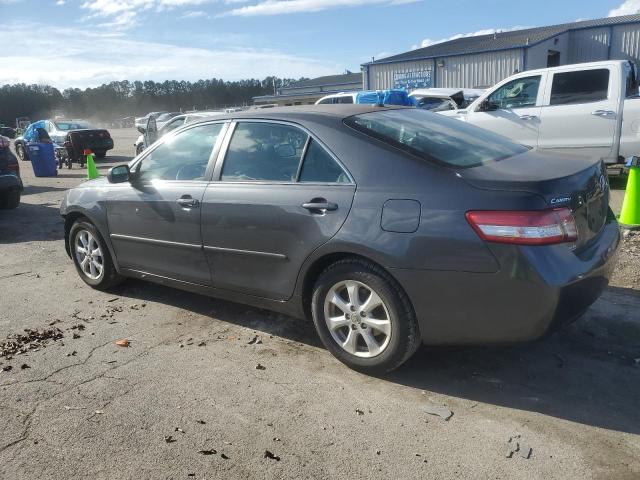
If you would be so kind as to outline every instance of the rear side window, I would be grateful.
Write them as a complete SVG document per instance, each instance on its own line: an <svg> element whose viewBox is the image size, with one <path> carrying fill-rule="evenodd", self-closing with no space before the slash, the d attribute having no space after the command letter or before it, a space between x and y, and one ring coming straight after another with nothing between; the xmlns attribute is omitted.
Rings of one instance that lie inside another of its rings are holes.
<svg viewBox="0 0 640 480"><path fill-rule="evenodd" d="M301 171L299 181L304 182L337 183L348 183L350 180L343 170L329 154L315 141L311 140L307 150Z"/></svg>
<svg viewBox="0 0 640 480"><path fill-rule="evenodd" d="M331 104L335 103L332 101L335 99L331 98L326 98L319 101L318 104Z"/></svg>
<svg viewBox="0 0 640 480"><path fill-rule="evenodd" d="M594 102L606 99L608 94L609 78L610 73L608 69L596 69L592 70L588 70L558 73L553 75L553 79L550 103L552 105L562 105Z"/></svg>
<svg viewBox="0 0 640 480"><path fill-rule="evenodd" d="M337 97L335 103L342 104L352 104L354 103L353 98L352 96L345 96L341 97Z"/></svg>
<svg viewBox="0 0 640 480"><path fill-rule="evenodd" d="M504 159L527 151L527 147L514 143L506 138L475 126L420 109L410 109L383 110L350 117L344 120L345 124L383 142L424 159L452 167L475 167L491 161Z"/></svg>
<svg viewBox="0 0 640 480"><path fill-rule="evenodd" d="M294 127L281 124L261 122L243 122L238 124L233 134L225 159L221 176L221 181L295 181L301 159L308 137L306 133Z"/></svg>

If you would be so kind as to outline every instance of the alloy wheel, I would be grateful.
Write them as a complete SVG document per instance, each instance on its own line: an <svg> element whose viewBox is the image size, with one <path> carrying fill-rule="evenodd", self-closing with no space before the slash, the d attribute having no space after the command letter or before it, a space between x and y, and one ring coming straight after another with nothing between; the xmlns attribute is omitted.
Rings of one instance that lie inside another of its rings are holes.
<svg viewBox="0 0 640 480"><path fill-rule="evenodd" d="M389 311L381 297L370 287L361 282L353 280L345 280L337 283L329 289L326 295L324 305L324 319L334 341L350 354L360 357L367 358L375 357L383 352L387 347L391 338L393 326Z"/></svg>
<svg viewBox="0 0 640 480"><path fill-rule="evenodd" d="M103 253L100 246L92 233L87 230L81 230L76 234L75 241L75 253L77 261L83 274L93 280L97 280L103 275L104 269L104 260Z"/></svg>

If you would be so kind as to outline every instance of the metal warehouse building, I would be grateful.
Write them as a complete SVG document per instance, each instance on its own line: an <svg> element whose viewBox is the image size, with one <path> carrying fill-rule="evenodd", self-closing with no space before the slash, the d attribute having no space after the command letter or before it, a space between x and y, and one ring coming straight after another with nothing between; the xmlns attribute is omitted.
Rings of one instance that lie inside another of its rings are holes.
<svg viewBox="0 0 640 480"><path fill-rule="evenodd" d="M319 77L294 83L279 89L277 93L273 95L269 95L253 97L254 105L272 105L283 106L313 104L319 99L329 94L347 91L356 91L362 89L362 74L359 72L354 73L348 72L344 74Z"/></svg>
<svg viewBox="0 0 640 480"><path fill-rule="evenodd" d="M629 15L514 31L456 39L385 58L362 65L364 89L440 87L457 87L470 88L491 86L517 71L521 71L567 64L613 59L628 59L640 63L640 15Z"/></svg>

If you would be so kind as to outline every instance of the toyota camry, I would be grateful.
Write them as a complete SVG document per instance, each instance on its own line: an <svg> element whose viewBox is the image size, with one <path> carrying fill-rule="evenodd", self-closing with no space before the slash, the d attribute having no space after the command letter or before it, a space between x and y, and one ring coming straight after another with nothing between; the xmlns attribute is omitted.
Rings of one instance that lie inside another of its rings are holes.
<svg viewBox="0 0 640 480"><path fill-rule="evenodd" d="M170 132L126 165L114 166L107 176L84 183L68 191L60 209L65 220L66 248L84 282L97 289L107 289L129 276L310 319L327 349L348 366L371 374L393 370L411 356L420 344L499 344L532 340L581 315L606 287L619 243L619 228L610 209L607 175L601 160L541 153L484 130L419 109L368 105L322 105L237 112L204 120Z"/></svg>

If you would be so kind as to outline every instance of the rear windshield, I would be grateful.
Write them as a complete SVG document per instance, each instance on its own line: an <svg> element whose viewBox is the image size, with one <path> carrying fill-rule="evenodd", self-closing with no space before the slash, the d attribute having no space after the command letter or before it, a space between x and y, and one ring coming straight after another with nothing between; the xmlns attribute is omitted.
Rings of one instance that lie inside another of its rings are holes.
<svg viewBox="0 0 640 480"><path fill-rule="evenodd" d="M528 148L501 136L458 120L419 109L397 109L377 111L349 117L344 120L346 125L395 147L425 159L452 167L461 168L478 166L488 162L507 158L525 152Z"/></svg>
<svg viewBox="0 0 640 480"><path fill-rule="evenodd" d="M58 130L67 131L72 130L85 129L89 129L93 128L89 123L81 121L75 121L71 122L54 122Z"/></svg>

